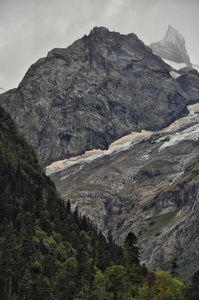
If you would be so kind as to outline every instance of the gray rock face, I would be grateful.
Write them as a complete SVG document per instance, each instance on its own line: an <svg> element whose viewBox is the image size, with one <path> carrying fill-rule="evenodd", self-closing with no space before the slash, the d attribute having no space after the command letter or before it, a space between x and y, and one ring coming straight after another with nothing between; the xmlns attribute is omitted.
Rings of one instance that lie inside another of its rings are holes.
<svg viewBox="0 0 199 300"><path fill-rule="evenodd" d="M94 28L89 35L82 38L66 49L54 49L48 53L47 57L41 59L31 66L18 88L0 95L0 104L11 113L12 118L17 122L28 139L34 146L43 165L47 165L54 161L81 154L88 150L96 148L106 149L110 143L133 130L138 131L142 129L151 130L159 130L186 113L186 105L191 101L181 87L180 83L174 80L169 74L170 68L133 34L124 35L114 32L110 32L105 28Z"/></svg>
<svg viewBox="0 0 199 300"><path fill-rule="evenodd" d="M170 25L169 24L167 32L164 38L158 42L154 43L152 43L150 47L151 47L154 53L165 59L176 62L177 63L184 63L188 65L189 66L191 66L190 59L185 46L185 40L183 36L175 29Z"/></svg>
<svg viewBox="0 0 199 300"><path fill-rule="evenodd" d="M149 265L159 267L169 263L174 255L179 258L180 272L185 280L198 268L199 250L199 224L198 220L199 212L199 129L199 103L188 107L191 114L174 122L169 127L157 132L149 132L135 133L121 139L110 146L108 151L92 151L80 157L67 160L61 164L57 162L47 168L58 189L64 199L70 199L72 206L78 205L79 211L89 217L105 235L111 230L115 239L122 242L129 231L133 231L138 237L141 260ZM189 264L189 273L186 272L186 264Z"/></svg>

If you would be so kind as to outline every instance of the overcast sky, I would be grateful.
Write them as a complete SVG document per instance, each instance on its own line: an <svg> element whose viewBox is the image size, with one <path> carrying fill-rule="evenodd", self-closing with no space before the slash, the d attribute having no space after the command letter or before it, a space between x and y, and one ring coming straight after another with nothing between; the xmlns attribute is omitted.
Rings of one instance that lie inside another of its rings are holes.
<svg viewBox="0 0 199 300"><path fill-rule="evenodd" d="M84 34L88 35L91 29L96 26L104 26L111 30L126 34L133 32L143 41L148 45L159 40L164 37L169 24L179 31L184 37L186 41L186 47L192 63L199 64L199 0L0 0L0 86L6 90L17 87L19 83L32 63L36 62L38 59L47 55L48 51L56 47L66 48L77 39L81 38Z"/></svg>

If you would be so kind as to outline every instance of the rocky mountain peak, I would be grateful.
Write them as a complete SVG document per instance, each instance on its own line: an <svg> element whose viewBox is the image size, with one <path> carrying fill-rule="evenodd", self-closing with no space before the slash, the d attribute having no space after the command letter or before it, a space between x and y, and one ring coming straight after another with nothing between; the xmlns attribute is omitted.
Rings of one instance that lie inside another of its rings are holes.
<svg viewBox="0 0 199 300"><path fill-rule="evenodd" d="M97 26L93 28L90 32L90 34L105 34L110 32L108 28L102 26L98 27Z"/></svg>
<svg viewBox="0 0 199 300"><path fill-rule="evenodd" d="M48 165L54 161L78 155L93 149L107 149L112 142L133 131L148 130L158 130L166 126L180 116L187 112L186 107L190 99L179 84L170 74L171 68L158 57L134 34L123 35L117 32L111 32L103 27L95 27L88 36L81 38L65 49L56 48L49 52L47 57L41 59L31 66L18 88L0 95L0 103L9 111L28 139L34 146L43 165Z"/></svg>
<svg viewBox="0 0 199 300"><path fill-rule="evenodd" d="M174 42L179 39L181 43L185 44L185 40L183 36L173 27L170 25L168 25L168 27L165 38L163 38L167 40L167 41L171 40L169 41Z"/></svg>
<svg viewBox="0 0 199 300"><path fill-rule="evenodd" d="M185 46L185 40L183 36L175 29L170 25L169 24L165 37L158 42L154 43L151 44L151 47L154 53L160 56L165 59L176 62L177 63L184 63L189 66L191 66L190 59Z"/></svg>
<svg viewBox="0 0 199 300"><path fill-rule="evenodd" d="M191 69L177 73L148 47L134 34L122 35L102 27L95 27L89 34L78 40L66 49L55 48L30 67L19 87L0 95L0 103L12 116L35 148L43 165L55 164L47 168L64 199L70 199L73 207L77 205L81 209L81 213L89 216L105 235L110 229L117 240L124 240L125 234L132 230L140 238L141 260L157 266L169 261L173 254L181 256L181 262L193 257L193 263L198 260L198 253L194 249L199 249L198 228L198 217L199 205L198 195L199 161L192 166L192 173L188 170L192 161L198 158L199 140L199 105L187 109L187 105L199 102L199 74ZM159 43L159 49L167 49L163 53L179 55L179 51L183 49L185 42L176 30L169 26L166 36ZM188 245L193 245L194 240L194 246L191 250ZM53 167L55 174L51 173Z"/></svg>

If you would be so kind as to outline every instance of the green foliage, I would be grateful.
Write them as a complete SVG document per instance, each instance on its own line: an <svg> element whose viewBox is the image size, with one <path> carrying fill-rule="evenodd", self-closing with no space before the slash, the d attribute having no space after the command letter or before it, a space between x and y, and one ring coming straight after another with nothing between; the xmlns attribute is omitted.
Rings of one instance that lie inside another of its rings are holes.
<svg viewBox="0 0 199 300"><path fill-rule="evenodd" d="M54 298L52 293L50 284L47 278L43 276L42 271L42 266L36 261L31 265L30 272L31 274L29 278L28 277L25 283L24 293L25 299L36 300L50 300Z"/></svg>
<svg viewBox="0 0 199 300"><path fill-rule="evenodd" d="M137 295L139 286L140 286L143 281L142 268L139 261L139 253L138 249L136 245L137 243L137 239L135 235L131 232L126 236L124 243L124 264L126 268L126 283L127 281L126 288L126 292L128 297L134 297Z"/></svg>
<svg viewBox="0 0 199 300"><path fill-rule="evenodd" d="M137 243L137 239L134 233L130 232L126 237L124 243L124 253L125 263L127 267L134 264L139 264L139 253L138 249L136 245Z"/></svg>
<svg viewBox="0 0 199 300"><path fill-rule="evenodd" d="M16 258L16 253L15 249L16 237L7 219L5 218L2 225L1 229L0 248L0 297L1 299L5 299L9 296L11 296L12 280L14 264L14 262Z"/></svg>
<svg viewBox="0 0 199 300"><path fill-rule="evenodd" d="M158 271L154 274L148 275L144 282L142 289L141 287L137 299L143 300L147 299L151 300L155 299L159 300L184 300L185 298L185 290L186 288L184 284L173 277L167 272L162 271Z"/></svg>
<svg viewBox="0 0 199 300"><path fill-rule="evenodd" d="M114 265L112 266L107 268L105 272L106 286L106 291L113 295L113 299L117 300L124 299L126 291L126 271L125 267L118 265Z"/></svg>
<svg viewBox="0 0 199 300"><path fill-rule="evenodd" d="M132 299L138 297L137 299L183 299L184 285L167 273L157 273L149 279L146 267L140 265L137 245L137 239L133 233L129 233L124 241L124 250L116 244L109 231L107 240L97 229L86 216L80 217L77 207L73 213L69 200L66 204L59 196L54 184L45 174L43 169L38 163L37 157L33 149L25 140L8 114L0 106L0 158L1 162L0 175L0 299L5 300L9 299L42 300L48 299L69 300L75 299L102 300ZM91 185L87 188L96 190L97 186ZM195 293L196 288L194 284L191 290Z"/></svg>
<svg viewBox="0 0 199 300"><path fill-rule="evenodd" d="M89 294L93 290L94 270L95 265L103 272L113 264L117 264L122 261L122 249L113 242L107 243L106 239L86 217L80 217L77 208L72 213L70 202L66 203L60 199L53 182L46 176L42 167L38 164L38 160L33 148L29 145L7 113L0 106L0 158L1 162L0 175L0 291L0 299L50 299L55 296L59 299L72 299Z"/></svg>
<svg viewBox="0 0 199 300"><path fill-rule="evenodd" d="M74 258L69 258L66 262L62 264L61 269L57 272L55 280L55 293L58 299L73 299L74 297L76 287L76 283L77 269L78 265L77 264L77 260Z"/></svg>
<svg viewBox="0 0 199 300"><path fill-rule="evenodd" d="M106 283L105 276L102 272L102 271L96 268L95 269L96 273L95 274L93 285L92 291L91 292L90 299L102 300L105 299L106 293Z"/></svg>

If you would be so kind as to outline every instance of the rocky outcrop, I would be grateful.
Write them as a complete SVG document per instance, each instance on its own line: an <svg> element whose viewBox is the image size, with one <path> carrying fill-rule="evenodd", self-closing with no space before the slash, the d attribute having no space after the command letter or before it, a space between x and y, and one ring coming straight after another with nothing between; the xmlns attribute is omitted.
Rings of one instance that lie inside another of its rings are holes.
<svg viewBox="0 0 199 300"><path fill-rule="evenodd" d="M158 42L154 43L152 43L150 47L151 47L154 53L165 59L176 62L177 63L185 63L186 65L191 66L191 64L190 59L185 46L185 40L183 36L175 29L170 25L169 24L166 34L164 38Z"/></svg>
<svg viewBox="0 0 199 300"><path fill-rule="evenodd" d="M110 229L115 239L122 242L129 231L133 231L138 237L141 260L149 265L158 267L168 265L174 254L179 258L180 272L185 280L197 267L196 263L199 257L198 245L199 241L198 236L199 228L198 224L199 194L199 163L198 159L199 143L199 103L189 107L189 115L176 121L166 128L157 132L147 132L133 133L115 142L105 151L91 151L82 156L55 163L47 168L47 172L55 182L58 189L64 199L70 199L73 208L77 205L81 214L86 214L98 227L106 235ZM189 263L189 275L186 274L186 267Z"/></svg>
<svg viewBox="0 0 199 300"><path fill-rule="evenodd" d="M190 100L177 81L172 78L169 72L171 68L158 57L152 53L151 49L147 47L134 34L122 35L116 32L110 32L105 28L93 28L89 35L82 38L66 49L54 49L48 53L47 57L41 59L31 66L18 88L0 95L0 104L10 112L12 117L18 124L28 139L34 146L43 165L47 165L54 161L81 154L94 148L107 149L109 144L132 131L149 130L158 130L166 126L179 117L187 113L186 107Z"/></svg>

